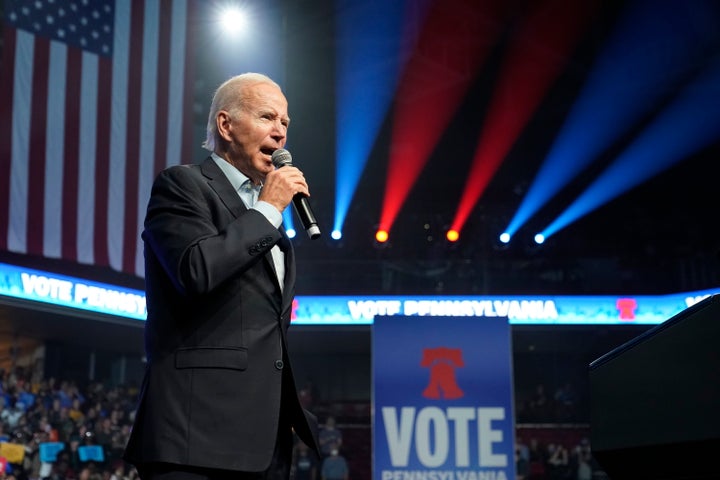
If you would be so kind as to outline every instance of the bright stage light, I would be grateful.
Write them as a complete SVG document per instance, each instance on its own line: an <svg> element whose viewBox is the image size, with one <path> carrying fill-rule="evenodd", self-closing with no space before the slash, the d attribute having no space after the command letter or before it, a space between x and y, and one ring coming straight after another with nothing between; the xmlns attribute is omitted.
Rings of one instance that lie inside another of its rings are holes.
<svg viewBox="0 0 720 480"><path fill-rule="evenodd" d="M451 242L456 242L459 238L459 233L457 230L451 229L447 232L446 236L447 240Z"/></svg>
<svg viewBox="0 0 720 480"><path fill-rule="evenodd" d="M291 228L286 230L286 233L289 238L294 238L296 235L296 231L293 229Z"/></svg>
<svg viewBox="0 0 720 480"><path fill-rule="evenodd" d="M239 34L244 31L245 31L248 26L248 21L246 12L235 6L228 6L219 12L220 20L223 30L230 34L235 35Z"/></svg>
<svg viewBox="0 0 720 480"><path fill-rule="evenodd" d="M383 230L378 230L375 235L375 238L379 243L383 243L387 241L389 236L387 231Z"/></svg>
<svg viewBox="0 0 720 480"><path fill-rule="evenodd" d="M541 244L544 243L545 239L545 237L543 234L539 233L534 236L534 240L537 244Z"/></svg>
<svg viewBox="0 0 720 480"><path fill-rule="evenodd" d="M341 231L337 230L333 230L331 233L331 237L336 240L340 240L342 238L342 234Z"/></svg>
<svg viewBox="0 0 720 480"><path fill-rule="evenodd" d="M510 242L511 237L509 233L505 232L503 232L499 237L499 239L501 243L506 244Z"/></svg>

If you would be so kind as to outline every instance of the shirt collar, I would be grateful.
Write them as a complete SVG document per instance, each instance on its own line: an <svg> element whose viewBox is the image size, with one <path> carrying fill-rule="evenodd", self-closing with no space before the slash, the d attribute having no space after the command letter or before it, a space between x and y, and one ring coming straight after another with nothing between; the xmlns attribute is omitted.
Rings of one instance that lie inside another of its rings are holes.
<svg viewBox="0 0 720 480"><path fill-rule="evenodd" d="M223 172L237 192L239 191L245 182L250 181L251 185L253 185L249 178L231 164L213 152L211 153L211 157ZM256 186L256 188L260 188L260 186Z"/></svg>

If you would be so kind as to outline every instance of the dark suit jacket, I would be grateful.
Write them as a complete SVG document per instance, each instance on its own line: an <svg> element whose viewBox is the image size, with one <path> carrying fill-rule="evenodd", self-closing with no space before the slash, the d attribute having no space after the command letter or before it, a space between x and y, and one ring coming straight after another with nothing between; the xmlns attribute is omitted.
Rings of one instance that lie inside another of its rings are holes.
<svg viewBox="0 0 720 480"><path fill-rule="evenodd" d="M281 410L303 442L317 452L317 420L300 406L286 348L286 335L290 320L296 273L293 249L284 232L277 229L258 211L247 209L229 181L212 159L208 158L200 165L173 166L160 173L154 182L142 236L145 243L147 318L145 333L147 367L131 437L124 458L135 465L154 462L247 471L261 471L268 466L273 453ZM279 243L285 248L286 264L284 291L280 290L270 254L271 247Z"/></svg>

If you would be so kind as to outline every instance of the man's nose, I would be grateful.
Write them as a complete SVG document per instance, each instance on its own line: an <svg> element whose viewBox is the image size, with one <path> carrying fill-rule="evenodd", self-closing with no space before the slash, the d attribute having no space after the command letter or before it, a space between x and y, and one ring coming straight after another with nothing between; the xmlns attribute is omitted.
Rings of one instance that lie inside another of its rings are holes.
<svg viewBox="0 0 720 480"><path fill-rule="evenodd" d="M285 137L287 134L287 126L282 123L280 121L276 122L275 121L275 126L273 130L273 137L280 139Z"/></svg>

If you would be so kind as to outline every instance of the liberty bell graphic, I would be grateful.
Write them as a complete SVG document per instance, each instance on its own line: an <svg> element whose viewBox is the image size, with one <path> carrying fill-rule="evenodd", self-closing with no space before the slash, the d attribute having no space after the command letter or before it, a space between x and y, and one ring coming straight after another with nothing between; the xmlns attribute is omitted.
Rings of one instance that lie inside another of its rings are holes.
<svg viewBox="0 0 720 480"><path fill-rule="evenodd" d="M455 369L459 367L464 367L464 362L462 358L462 351L458 348L438 347L423 349L423 357L421 361L421 366L430 369L430 377L428 386L424 390L422 395L427 398L434 399L444 398L445 399L457 399L463 397L464 393L457 384L456 378Z"/></svg>

